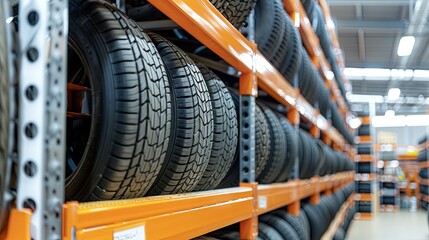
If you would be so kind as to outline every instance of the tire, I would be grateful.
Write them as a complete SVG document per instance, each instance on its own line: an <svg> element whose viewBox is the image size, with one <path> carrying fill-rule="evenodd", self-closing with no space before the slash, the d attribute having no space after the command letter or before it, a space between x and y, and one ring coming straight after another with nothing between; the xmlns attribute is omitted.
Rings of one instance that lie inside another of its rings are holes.
<svg viewBox="0 0 429 240"><path fill-rule="evenodd" d="M197 185L204 173L210 160L210 156L212 148L213 134L213 117L212 108L209 91L202 75L200 71L193 61L180 49L165 39L156 34L152 33L150 35L156 46L166 67L171 88L172 102L172 118L170 142L165 161L160 173L148 195L159 195L183 193L192 191Z"/></svg>
<svg viewBox="0 0 429 240"><path fill-rule="evenodd" d="M371 135L370 132L370 125L362 125L358 130L358 136L366 136Z"/></svg>
<svg viewBox="0 0 429 240"><path fill-rule="evenodd" d="M298 72L300 66L302 62L302 53L301 55L302 47L302 43L301 39L300 34L297 29L289 18L289 16L286 16L288 20L287 22L287 26L290 30L291 35L286 56L281 67L280 66L280 71L291 84L293 84L293 80L295 76Z"/></svg>
<svg viewBox="0 0 429 240"><path fill-rule="evenodd" d="M280 240L284 239L281 234L272 227L264 223L260 222L258 224L258 236L263 240Z"/></svg>
<svg viewBox="0 0 429 240"><path fill-rule="evenodd" d="M265 166L271 150L271 140L269 134L269 126L263 112L257 104L255 107L255 132L256 130L255 139L255 178L258 178ZM237 149L232 166L221 183L218 188L225 188L229 187L238 186L239 182L239 170L240 166L239 159L239 143ZM239 107L239 95L234 90L230 90L231 95L235 105L237 112L237 116L239 113L238 111Z"/></svg>
<svg viewBox="0 0 429 240"><path fill-rule="evenodd" d="M238 232L231 232L229 233L224 234L220 236L219 235L219 239L226 240L240 240L240 233ZM262 238L258 236L257 236L256 240L262 240Z"/></svg>
<svg viewBox="0 0 429 240"><path fill-rule="evenodd" d="M310 239L313 240L319 240L324 233L325 231L325 223L326 219L316 206L309 205L305 205L303 209L304 210L309 222L310 226Z"/></svg>
<svg viewBox="0 0 429 240"><path fill-rule="evenodd" d="M199 236L199 237L192 239L195 240L220 240L218 238L207 236Z"/></svg>
<svg viewBox="0 0 429 240"><path fill-rule="evenodd" d="M75 63L69 66L68 83L77 84L90 88L91 96L84 94L85 98L78 99L80 104L87 104L91 118L68 119L67 136L67 165L69 170L66 180L66 198L83 201L88 200L105 200L141 197L145 195L153 183L159 172L167 151L168 139L170 134L171 110L169 94L169 86L164 66L156 49L149 37L139 29L135 22L129 19L118 10L106 2L74 0L71 3L70 12L69 55L68 63ZM85 113L85 108L73 110L80 114ZM83 70L86 75L79 75Z"/></svg>
<svg viewBox="0 0 429 240"><path fill-rule="evenodd" d="M287 16L282 3L280 0L260 0L256 2L255 13L255 40L261 53L278 69L280 70L284 64L283 63L287 53L291 36L291 30L287 25L290 20Z"/></svg>
<svg viewBox="0 0 429 240"><path fill-rule="evenodd" d="M372 154L372 145L370 144L360 144L357 146L357 150L358 154Z"/></svg>
<svg viewBox="0 0 429 240"><path fill-rule="evenodd" d="M8 222L9 213L11 206L11 198L9 193L12 158L9 158L12 143L13 123L14 114L13 110L14 108L12 99L14 99L12 80L13 81L14 70L11 59L12 39L10 25L5 21L9 16L9 1L2 1L0 4L0 80L0 234L6 226Z"/></svg>
<svg viewBox="0 0 429 240"><path fill-rule="evenodd" d="M210 70L201 64L197 64L206 82L210 95L213 112L214 125L213 144L209 162L202 178L194 190L208 190L215 189L230 169L237 149L238 129L238 124L235 106L230 93L222 81Z"/></svg>
<svg viewBox="0 0 429 240"><path fill-rule="evenodd" d="M264 168L256 181L263 184L267 184L275 182L285 169L287 165L286 157L287 151L287 145L285 133L282 128L279 118L277 116L271 109L264 105L260 104L260 106L266 118L269 127L269 131L271 142L270 153L266 164Z"/></svg>
<svg viewBox="0 0 429 240"><path fill-rule="evenodd" d="M321 78L319 74L313 66L309 57L304 47L301 52L302 58L302 62L299 71L299 88L303 96L313 105L315 104L319 97L319 93L318 89L322 88L322 82Z"/></svg>
<svg viewBox="0 0 429 240"><path fill-rule="evenodd" d="M243 26L249 15L251 11L255 6L256 0L209 0L231 24L238 29ZM127 13L130 17L138 21L146 21L163 19L168 18L146 1L148 0L135 0L130 2Z"/></svg>
<svg viewBox="0 0 429 240"><path fill-rule="evenodd" d="M333 240L344 240L345 238L345 231L341 228L339 228L334 236Z"/></svg>
<svg viewBox="0 0 429 240"><path fill-rule="evenodd" d="M297 159L298 149L298 134L294 126L292 126L284 116L282 116L278 115L279 119L280 119L280 123L285 133L286 139L286 146L287 152L286 154L285 165L282 172L278 178L277 178L276 182L284 182L288 179Z"/></svg>
<svg viewBox="0 0 429 240"><path fill-rule="evenodd" d="M428 179L429 177L429 172L427 168L423 168L425 169L421 169L419 172L419 176L424 179Z"/></svg>
<svg viewBox="0 0 429 240"><path fill-rule="evenodd" d="M298 238L295 239L305 240L309 240L310 239L309 232L304 225L301 218L297 216L293 216L289 214L284 210L277 210L272 212L274 215L279 217L285 221L293 228L296 233L298 237Z"/></svg>
<svg viewBox="0 0 429 240"><path fill-rule="evenodd" d="M260 222L262 222L272 227L286 240L296 240L300 239L297 233L286 221L279 217L272 214L266 214L259 217Z"/></svg>

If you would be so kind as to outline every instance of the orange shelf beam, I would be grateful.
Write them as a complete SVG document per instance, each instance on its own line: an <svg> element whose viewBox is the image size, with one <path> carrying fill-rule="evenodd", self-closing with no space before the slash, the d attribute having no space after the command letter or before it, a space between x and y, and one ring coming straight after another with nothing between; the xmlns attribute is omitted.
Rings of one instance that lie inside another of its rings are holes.
<svg viewBox="0 0 429 240"><path fill-rule="evenodd" d="M354 196L354 200L357 201L372 201L372 199L373 195L368 193L356 193Z"/></svg>
<svg viewBox="0 0 429 240"><path fill-rule="evenodd" d="M376 179L376 175L374 174L355 174L355 181L372 181Z"/></svg>
<svg viewBox="0 0 429 240"><path fill-rule="evenodd" d="M358 136L356 137L357 141L357 143L371 143L372 141L372 137L369 135L365 136Z"/></svg>
<svg viewBox="0 0 429 240"><path fill-rule="evenodd" d="M355 214L354 218L358 220L368 220L372 219L374 215L371 213L359 213L359 212Z"/></svg>
<svg viewBox="0 0 429 240"><path fill-rule="evenodd" d="M303 199L317 195L327 190L338 189L354 181L353 172L346 172L330 176L322 177L314 177L308 180L293 181L286 183L263 185L258 185L258 214L262 214L284 206L292 204Z"/></svg>
<svg viewBox="0 0 429 240"><path fill-rule="evenodd" d="M345 218L347 215L348 211L353 204L354 202L354 198L353 193L348 199L341 207L339 211L337 213L335 217L332 221L328 229L325 233L321 238L321 240L332 240L336 234L337 230L340 228L343 223Z"/></svg>
<svg viewBox="0 0 429 240"><path fill-rule="evenodd" d="M423 162L419 162L418 165L419 168L429 168L429 161L425 161Z"/></svg>
<svg viewBox="0 0 429 240"><path fill-rule="evenodd" d="M429 179L424 179L420 177L419 176L419 180L418 181L420 185L424 185L429 186Z"/></svg>
<svg viewBox="0 0 429 240"><path fill-rule="evenodd" d="M369 154L363 154L361 155L356 155L354 159L355 162L371 162L375 161L376 158L373 155Z"/></svg>
<svg viewBox="0 0 429 240"><path fill-rule="evenodd" d="M254 207L252 188L246 187L240 187L203 192L164 196L150 197L139 199L86 203L71 202L64 205L64 230L64 240L78 239L105 240L114 240L114 235L126 231L143 232L145 236L138 239L190 239L220 228L251 218Z"/></svg>

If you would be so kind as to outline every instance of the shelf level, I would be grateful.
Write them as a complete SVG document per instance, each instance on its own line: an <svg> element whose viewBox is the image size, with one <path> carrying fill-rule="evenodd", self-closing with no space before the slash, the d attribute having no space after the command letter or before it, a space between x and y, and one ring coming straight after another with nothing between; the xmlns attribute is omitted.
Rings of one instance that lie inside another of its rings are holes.
<svg viewBox="0 0 429 240"><path fill-rule="evenodd" d="M323 240L332 240L336 234L336 233L343 223L346 216L347 216L348 210L352 207L354 202L354 198L353 193L348 199L341 207L339 211L337 213L335 217L332 221L328 229L325 233L321 238Z"/></svg>
<svg viewBox="0 0 429 240"><path fill-rule="evenodd" d="M256 96L256 90L253 86L258 86L283 105L297 109L301 115L319 128L324 134L328 136L336 143L341 146L345 145L344 137L325 120L302 96L298 94L275 67L256 49L256 45L252 42L248 41L235 27L231 25L213 5L206 1L167 0L161 1L149 0L149 2L157 8L228 63L242 73L242 77L246 78L251 81L252 76L256 76L257 82L252 86L244 85L240 84L240 91L247 90Z"/></svg>
<svg viewBox="0 0 429 240"><path fill-rule="evenodd" d="M365 193L356 193L354 196L354 200L357 201L372 201L373 196L374 196L373 194Z"/></svg>
<svg viewBox="0 0 429 240"><path fill-rule="evenodd" d="M375 157L374 155L368 154L359 154L361 155L356 155L354 159L355 162L374 162L376 158Z"/></svg>
<svg viewBox="0 0 429 240"><path fill-rule="evenodd" d="M429 161L425 161L423 162L419 162L418 165L419 168L429 168Z"/></svg>
<svg viewBox="0 0 429 240"><path fill-rule="evenodd" d="M317 36L314 32L310 22L304 8L300 2L297 5L297 7L285 7L289 5L295 6L296 2L295 0L284 0L283 2L286 10L291 17L294 16L299 15L300 19L299 29L305 46L309 54L313 61L314 65L319 71L325 81L325 83L333 98L333 99L338 105L341 111L345 116L349 111L346 102L341 93L332 73L331 68L321 47L319 40Z"/></svg>
<svg viewBox="0 0 429 240"><path fill-rule="evenodd" d="M145 239L188 239L202 235L209 232L241 221L250 218L253 210L252 189L241 187L195 193L161 196L127 200L86 203L71 202L64 205L64 240L78 239L105 240L113 239L115 232L133 228L144 227ZM73 229L76 233L73 239Z"/></svg>
<svg viewBox="0 0 429 240"><path fill-rule="evenodd" d="M259 203L258 210L258 214L262 214L271 211L280 207L286 206L294 202L310 197L315 194L319 194L322 192L336 188L337 189L342 187L349 183L353 182L353 172L346 172L326 177L317 177L307 180L293 181L289 183L280 184L262 185L258 185L258 197Z"/></svg>

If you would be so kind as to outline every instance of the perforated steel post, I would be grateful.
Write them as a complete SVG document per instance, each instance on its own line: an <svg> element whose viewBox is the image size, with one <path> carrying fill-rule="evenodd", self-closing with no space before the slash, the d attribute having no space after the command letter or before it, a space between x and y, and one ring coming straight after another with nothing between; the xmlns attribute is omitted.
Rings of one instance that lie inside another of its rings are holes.
<svg viewBox="0 0 429 240"><path fill-rule="evenodd" d="M64 201L64 178L66 98L66 74L68 19L68 0L39 1L21 0L19 4L19 32L20 54L19 99L20 103L18 136L19 140L19 149L18 153L19 161L17 204L18 209L28 208L33 211L31 219L31 238L35 240L42 240L61 239L62 221L62 205Z"/></svg>

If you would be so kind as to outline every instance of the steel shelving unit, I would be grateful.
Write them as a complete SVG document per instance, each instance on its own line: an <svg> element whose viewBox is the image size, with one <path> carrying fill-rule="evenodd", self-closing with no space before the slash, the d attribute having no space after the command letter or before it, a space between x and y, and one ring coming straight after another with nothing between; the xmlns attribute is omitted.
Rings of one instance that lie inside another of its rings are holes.
<svg viewBox="0 0 429 240"><path fill-rule="evenodd" d="M356 189L356 193L354 197L357 210L355 217L357 219L371 219L375 212L375 199L377 194L376 187L376 176L375 167L377 162L377 158L373 154L373 139L370 131L368 135L361 135L356 137L358 145L369 149L369 152L361 154L356 155L354 159L355 163L356 173L355 179ZM361 127L365 126L366 127L370 126L371 120L369 116L361 116L362 122Z"/></svg>
<svg viewBox="0 0 429 240"><path fill-rule="evenodd" d="M254 169L254 127L248 128L249 138L245 138L242 130L240 138L240 175L241 183L239 187L211 191L125 200L86 203L70 202L64 203L64 146L66 106L66 87L68 15L68 0L39 1L19 0L20 50L22 57L18 59L21 67L19 97L20 101L18 172L19 182L15 208L11 210L9 224L6 231L0 239L40 240L51 239L77 240L82 239L118 239L124 235L134 233L144 239L189 239L235 223L240 223L241 239L255 239L257 235L257 215L282 207L287 207L290 214L299 215L301 199L310 198L310 203L317 204L321 194L329 194L354 181L354 172L346 172L324 177L314 177L308 180L292 180L283 184L258 185L255 181L254 171L244 171L244 168ZM262 89L281 104L289 108L287 115L290 122L298 127L301 120L312 124L310 132L313 137L321 137L325 143L351 156L354 148L346 143L343 136L300 95L257 49L256 44L248 40L237 30L207 1L171 0L147 0L185 30L240 72L239 82L241 125L255 126L255 100L258 88ZM349 112L334 80L328 64L303 8L299 0L283 0L285 8L301 32L306 48L323 77L332 97L341 109L344 119ZM325 0L319 0L327 20L331 21ZM344 62L339 50L338 41L334 40L339 64ZM332 34L336 37L331 26Z"/></svg>

